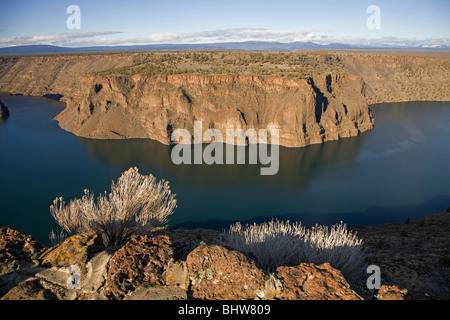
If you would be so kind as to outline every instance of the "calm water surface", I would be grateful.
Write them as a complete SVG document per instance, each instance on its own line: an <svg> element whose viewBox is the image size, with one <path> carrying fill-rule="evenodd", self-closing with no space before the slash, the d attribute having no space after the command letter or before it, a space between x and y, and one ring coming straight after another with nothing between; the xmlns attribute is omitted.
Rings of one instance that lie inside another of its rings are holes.
<svg viewBox="0 0 450 320"><path fill-rule="evenodd" d="M86 188L98 193L109 189L110 183L131 166L137 166L141 173L154 175L158 178L170 181L171 189L177 195L178 206L169 223L174 226L226 228L230 223L237 221L246 222L261 221L277 217L281 219L300 220L309 225L317 223L332 224L342 220L350 225L404 221L408 216L412 219L446 209L450 204L450 102L418 102L383 104L372 107L376 121L374 130L354 138L301 148L280 148L280 169L276 176L260 176L260 165L174 165L170 158L171 148L149 139L115 140L96 140L80 138L61 129L53 118L64 108L64 104L45 98L14 96L0 96L1 100L9 107L11 115L0 127L0 226L8 226L34 236L46 245L51 228L59 230L49 212L49 206L56 197L62 196L67 201L80 196Z"/></svg>

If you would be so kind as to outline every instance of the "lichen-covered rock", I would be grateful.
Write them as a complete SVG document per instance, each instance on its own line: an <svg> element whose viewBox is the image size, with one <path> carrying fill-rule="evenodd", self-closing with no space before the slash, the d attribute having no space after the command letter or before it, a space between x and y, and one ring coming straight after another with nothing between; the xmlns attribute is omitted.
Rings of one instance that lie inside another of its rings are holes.
<svg viewBox="0 0 450 320"><path fill-rule="evenodd" d="M339 270L335 269L327 263L318 266L313 264L303 263L301 265L293 267L281 267L277 268L276 273L283 283L283 291L277 295L277 299L288 300L360 300L361 298L353 291Z"/></svg>
<svg viewBox="0 0 450 320"><path fill-rule="evenodd" d="M32 263L33 260L37 259L39 253L43 248L39 242L28 235L25 235L19 231L11 229L3 226L0 230L0 276L18 269L24 265Z"/></svg>
<svg viewBox="0 0 450 320"><path fill-rule="evenodd" d="M115 252L108 265L108 271L103 293L109 298L116 299L123 299L127 294L143 284L147 284L151 286L160 285L165 285L165 278L164 274L167 268L168 263L173 259L173 252L170 240L168 236L161 235L157 236L135 236L121 248Z"/></svg>
<svg viewBox="0 0 450 320"><path fill-rule="evenodd" d="M166 286L178 287L186 291L189 286L189 276L186 261L178 261L170 260L168 263L163 275L164 277L164 281Z"/></svg>
<svg viewBox="0 0 450 320"><path fill-rule="evenodd" d="M222 246L201 244L187 256L187 262L191 285L191 291L193 299L231 299L235 300L244 299L255 299L260 291L265 286L264 277L264 273L250 260L243 253L236 251L227 249Z"/></svg>
<svg viewBox="0 0 450 320"><path fill-rule="evenodd" d="M69 267L73 265L78 266L83 274L87 273L86 265L89 260L97 253L103 250L102 242L96 233L86 233L72 236L63 241L61 245L51 248L42 254L40 258L43 265L48 265L54 267Z"/></svg>

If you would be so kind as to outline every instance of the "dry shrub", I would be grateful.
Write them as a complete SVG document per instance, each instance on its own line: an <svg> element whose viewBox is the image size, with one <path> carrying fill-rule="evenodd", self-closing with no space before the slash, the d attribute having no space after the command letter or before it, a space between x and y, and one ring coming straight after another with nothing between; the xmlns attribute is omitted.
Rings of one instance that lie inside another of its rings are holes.
<svg viewBox="0 0 450 320"><path fill-rule="evenodd" d="M316 226L310 229L306 229L299 223L293 223L274 220L264 223L243 226L239 223L231 225L227 233L227 239L230 246L236 249L253 255L258 266L267 272L271 272L280 266L294 266L305 262L309 263L320 264L327 262L336 269L340 270L348 280L358 280L364 275L363 248L362 242L355 234L348 230L342 222L329 228L325 226Z"/></svg>
<svg viewBox="0 0 450 320"><path fill-rule="evenodd" d="M123 173L119 179L111 184L111 192L100 194L95 200L93 194L88 190L84 190L84 195L79 199L72 200L67 204L60 198L56 198L50 208L50 212L60 227L70 235L80 233L94 231L102 237L105 246L117 246L123 244L134 234L144 234L149 232L152 228L157 227L167 222L167 218L171 215L176 207L175 195L171 193L168 182L163 180L158 182L153 175L144 176L139 173L137 168L131 168Z"/></svg>

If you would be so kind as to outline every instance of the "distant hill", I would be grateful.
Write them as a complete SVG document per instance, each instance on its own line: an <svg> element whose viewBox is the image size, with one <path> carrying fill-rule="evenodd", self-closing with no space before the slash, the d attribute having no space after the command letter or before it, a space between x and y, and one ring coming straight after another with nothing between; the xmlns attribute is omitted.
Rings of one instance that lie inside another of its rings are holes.
<svg viewBox="0 0 450 320"><path fill-rule="evenodd" d="M140 51L173 50L236 50L259 51L290 51L306 49L326 49L330 50L345 49L405 49L438 50L449 50L450 47L428 48L413 46L408 47L382 46L365 46L363 45L357 46L339 43L321 44L313 42L297 42L285 43L275 42L253 41L245 42L210 43L200 44L166 44L144 45L122 46L105 46L89 47L73 48L48 45L34 45L0 48L0 55L21 55L44 54L79 53L86 52L102 52L125 51Z"/></svg>
<svg viewBox="0 0 450 320"><path fill-rule="evenodd" d="M16 46L12 47L0 48L0 54L7 55L13 55L17 54L21 55L26 54L50 54L67 53L74 52L72 48L61 47L49 45L31 45L27 46Z"/></svg>

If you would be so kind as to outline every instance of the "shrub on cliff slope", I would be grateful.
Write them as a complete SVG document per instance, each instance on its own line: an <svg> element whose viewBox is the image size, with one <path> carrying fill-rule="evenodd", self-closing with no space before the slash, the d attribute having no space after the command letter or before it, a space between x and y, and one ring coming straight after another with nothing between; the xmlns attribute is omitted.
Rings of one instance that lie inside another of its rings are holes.
<svg viewBox="0 0 450 320"><path fill-rule="evenodd" d="M234 248L252 254L258 266L267 272L271 272L280 266L295 266L304 262L318 264L327 262L335 268L340 270L347 279L356 280L364 274L363 252L362 241L355 236L342 222L329 228L324 226L317 226L307 230L299 223L272 221L266 223L243 226L239 223L232 225L227 234L229 245Z"/></svg>
<svg viewBox="0 0 450 320"><path fill-rule="evenodd" d="M153 228L165 223L169 215L171 215L176 207L175 195L171 193L168 182L164 180L157 182L153 175L144 176L139 173L137 168L131 168L123 173L116 183L112 181L110 193L100 194L95 200L93 194L86 190L81 199L75 199L66 204L62 198L56 198L50 208L50 212L57 222L67 233L72 234L94 231L102 237L105 246L116 246L124 243L134 234L145 234Z"/></svg>

